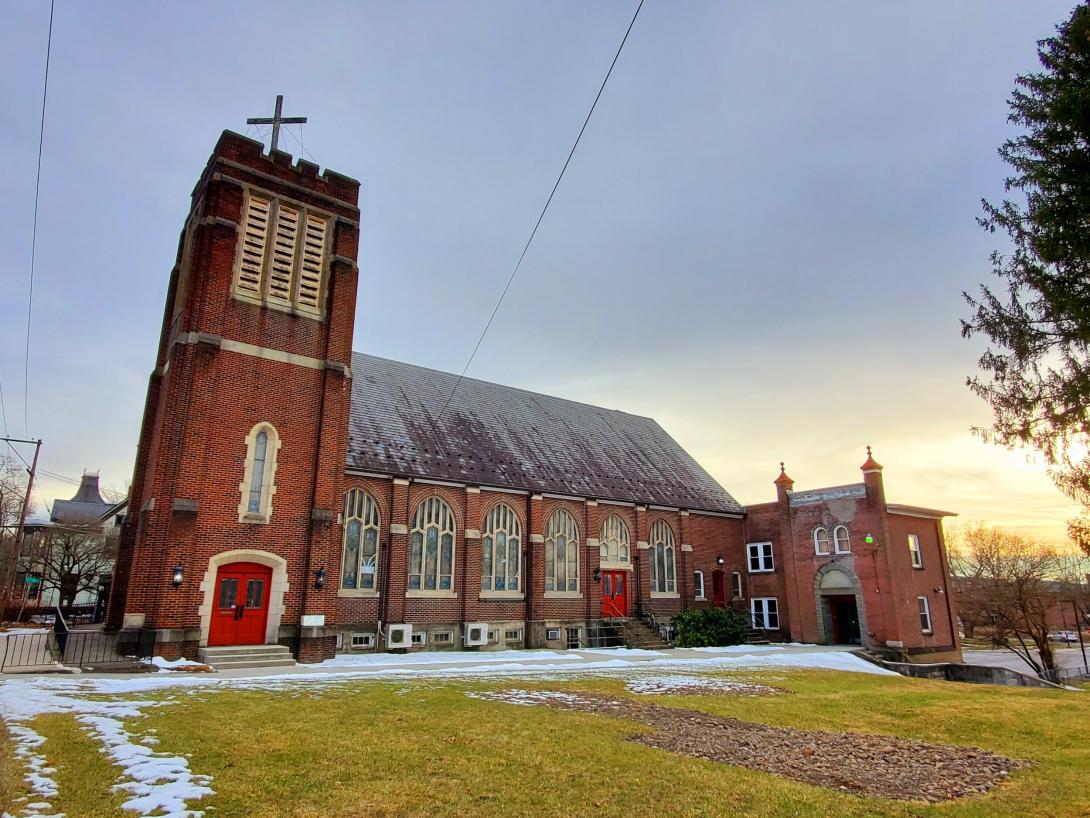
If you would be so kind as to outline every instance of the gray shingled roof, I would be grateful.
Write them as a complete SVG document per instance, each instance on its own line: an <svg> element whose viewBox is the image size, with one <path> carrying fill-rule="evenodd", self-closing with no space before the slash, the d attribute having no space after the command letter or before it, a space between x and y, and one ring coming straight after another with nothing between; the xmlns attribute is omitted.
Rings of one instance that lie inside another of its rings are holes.
<svg viewBox="0 0 1090 818"><path fill-rule="evenodd" d="M347 466L353 469L490 486L726 512L741 512L743 508L656 423L651 419L465 377L432 437L433 423L457 379L456 375L354 352Z"/></svg>

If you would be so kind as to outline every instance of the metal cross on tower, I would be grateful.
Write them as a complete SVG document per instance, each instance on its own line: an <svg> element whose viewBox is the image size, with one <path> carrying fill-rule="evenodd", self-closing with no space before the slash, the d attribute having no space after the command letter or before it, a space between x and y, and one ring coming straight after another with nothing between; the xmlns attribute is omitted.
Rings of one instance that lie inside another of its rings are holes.
<svg viewBox="0 0 1090 818"><path fill-rule="evenodd" d="M281 124L302 124L307 122L307 117L283 117L282 113L283 95L277 95L275 103L274 114L272 117L255 117L246 119L247 124L259 125L264 124L272 124L272 132L270 148L270 152L277 150Z"/></svg>

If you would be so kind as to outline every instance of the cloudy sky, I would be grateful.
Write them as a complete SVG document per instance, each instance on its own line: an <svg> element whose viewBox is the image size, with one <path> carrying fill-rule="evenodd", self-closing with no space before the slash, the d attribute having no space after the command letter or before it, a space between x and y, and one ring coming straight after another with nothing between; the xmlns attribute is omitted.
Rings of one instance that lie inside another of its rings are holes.
<svg viewBox="0 0 1090 818"><path fill-rule="evenodd" d="M856 481L868 442L883 465L891 500L944 508L1058 539L1072 508L1026 455L991 448L969 431L990 421L988 408L963 385L982 347L959 338L960 292L986 280L993 238L976 227L980 197L1001 197L1004 172L994 149L1008 134L1006 101L1016 74L1035 68L1035 43L1071 12L1072 2L765 3L648 1L533 247L469 374L654 417L742 502L768 501L781 458L800 489ZM246 116L269 115L275 93L286 94L286 114L311 117L281 139L284 148L361 180L363 219L356 350L460 372L550 189L634 9L633 2L297 3L85 3L57 0L44 149L27 411L24 418L24 344L32 212L48 2L7 4L0 46L0 133L6 195L0 201L0 370L8 433L43 437L41 500L69 496L80 470L101 470L105 484L123 486L128 479L171 266L192 187L222 129L247 131Z"/></svg>

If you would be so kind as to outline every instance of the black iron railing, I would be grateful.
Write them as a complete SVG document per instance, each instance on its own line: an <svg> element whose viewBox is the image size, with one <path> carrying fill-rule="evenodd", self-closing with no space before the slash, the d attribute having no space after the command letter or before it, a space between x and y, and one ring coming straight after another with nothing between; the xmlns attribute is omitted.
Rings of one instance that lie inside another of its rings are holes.
<svg viewBox="0 0 1090 818"><path fill-rule="evenodd" d="M61 630L52 632L43 630L39 633L0 633L0 672L14 669L45 668L59 664L72 667L86 667L105 666L151 658L154 647L154 631L131 631L103 632L99 630L75 631Z"/></svg>

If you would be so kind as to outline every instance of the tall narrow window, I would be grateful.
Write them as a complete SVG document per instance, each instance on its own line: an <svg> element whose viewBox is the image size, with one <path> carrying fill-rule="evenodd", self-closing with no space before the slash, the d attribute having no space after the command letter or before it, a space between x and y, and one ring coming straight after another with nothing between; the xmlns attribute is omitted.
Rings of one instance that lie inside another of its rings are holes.
<svg viewBox="0 0 1090 818"><path fill-rule="evenodd" d="M482 568L481 591L516 592L520 590L521 534L521 526L517 515L511 507L505 504L500 504L493 508L487 517L482 535Z"/></svg>
<svg viewBox="0 0 1090 818"><path fill-rule="evenodd" d="M704 600L705 596L704 575L703 571L698 570L694 572L694 599L699 600Z"/></svg>
<svg viewBox="0 0 1090 818"><path fill-rule="evenodd" d="M359 489L352 489L345 495L344 510L344 537L341 588L351 590L378 591L379 558L378 549L380 526L378 507L371 495Z"/></svg>
<svg viewBox="0 0 1090 818"><path fill-rule="evenodd" d="M600 554L602 561L609 563L628 565L630 558L630 536L628 527L618 515L613 514L606 518L601 527Z"/></svg>
<svg viewBox="0 0 1090 818"><path fill-rule="evenodd" d="M650 533L650 542L652 555L651 570L651 592L661 594L674 594L676 590L676 550L673 532L669 525L662 519L652 525Z"/></svg>
<svg viewBox="0 0 1090 818"><path fill-rule="evenodd" d="M815 550L816 555L828 555L830 552L830 539L828 530L823 527L819 527L814 530L813 535Z"/></svg>
<svg viewBox="0 0 1090 818"><path fill-rule="evenodd" d="M276 489L275 479L277 458L280 442L276 429L268 423L259 423L252 428L246 439L246 453L243 479L239 486L241 495L239 507L239 522L256 523L267 523L272 513L272 502Z"/></svg>
<svg viewBox="0 0 1090 818"><path fill-rule="evenodd" d="M732 590L734 599L739 599L743 598L743 584L741 572L734 571L736 572L732 572Z"/></svg>
<svg viewBox="0 0 1090 818"><path fill-rule="evenodd" d="M545 534L545 591L556 591L579 592L579 533L577 524L571 514L563 509L558 509L549 517Z"/></svg>
<svg viewBox="0 0 1090 818"><path fill-rule="evenodd" d="M331 233L329 216L296 203L252 191L247 194L236 262L235 295L245 300L269 304L294 312L320 316L323 308L322 300Z"/></svg>
<svg viewBox="0 0 1090 818"><path fill-rule="evenodd" d="M418 506L413 522L410 539L410 561L408 589L412 591L439 591L448 592L453 590L455 520L452 509L440 497L431 497Z"/></svg>
<svg viewBox="0 0 1090 818"><path fill-rule="evenodd" d="M268 443L268 431L262 430L257 435L253 460L250 490L247 511L251 513L259 513L261 506L261 500L265 469Z"/></svg>
<svg viewBox="0 0 1090 818"><path fill-rule="evenodd" d="M928 597L924 596L919 596L918 601L921 630L924 634L929 634L933 632L932 623Z"/></svg>
<svg viewBox="0 0 1090 818"><path fill-rule="evenodd" d="M908 543L910 554L912 567L918 569L923 568L922 554L918 535L914 534L908 534Z"/></svg>
<svg viewBox="0 0 1090 818"><path fill-rule="evenodd" d="M838 525L834 530L834 546L836 554L841 554L850 553L851 549L850 544L850 537L848 528L843 525Z"/></svg>

